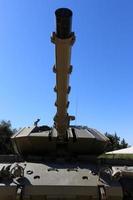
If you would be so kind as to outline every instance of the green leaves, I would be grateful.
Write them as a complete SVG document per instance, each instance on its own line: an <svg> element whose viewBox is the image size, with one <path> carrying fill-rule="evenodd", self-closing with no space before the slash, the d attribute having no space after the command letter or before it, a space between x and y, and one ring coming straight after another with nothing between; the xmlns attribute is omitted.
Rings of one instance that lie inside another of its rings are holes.
<svg viewBox="0 0 133 200"><path fill-rule="evenodd" d="M126 148L128 147L128 142L127 144L124 138L121 140L121 138L116 134L118 133L112 134L106 132L105 135L107 137L110 139L110 144L108 146L108 151L116 150Z"/></svg>
<svg viewBox="0 0 133 200"><path fill-rule="evenodd" d="M11 139L10 139L13 133L14 133L16 129L12 129L11 122L9 121L2 120L0 123L0 154L10 154L14 153L12 143L11 144Z"/></svg>

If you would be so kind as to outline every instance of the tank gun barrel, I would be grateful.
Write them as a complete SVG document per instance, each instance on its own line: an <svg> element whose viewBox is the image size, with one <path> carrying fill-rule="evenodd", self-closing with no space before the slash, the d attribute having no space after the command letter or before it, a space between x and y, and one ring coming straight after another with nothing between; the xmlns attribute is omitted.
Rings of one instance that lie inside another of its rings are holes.
<svg viewBox="0 0 133 200"><path fill-rule="evenodd" d="M72 11L68 9L64 8L61 8L55 11L56 19L56 34L58 38L65 39L70 37L71 36L72 20Z"/></svg>
<svg viewBox="0 0 133 200"><path fill-rule="evenodd" d="M67 130L69 127L69 121L75 118L73 116L69 116L67 111L69 104L68 99L68 95L70 91L69 80L69 76L72 70L72 66L70 65L71 55L71 48L75 40L75 37L73 32L71 31L72 27L72 11L66 8L59 8L61 9L57 9L55 13L56 17L56 32L53 32L53 34L51 38L51 40L55 45L55 64L53 68L53 70L56 74L56 85L54 89L54 90L57 94L57 99L55 104L57 107L57 112L54 118L55 126L57 130L59 138L63 139L66 138L67 134Z"/></svg>

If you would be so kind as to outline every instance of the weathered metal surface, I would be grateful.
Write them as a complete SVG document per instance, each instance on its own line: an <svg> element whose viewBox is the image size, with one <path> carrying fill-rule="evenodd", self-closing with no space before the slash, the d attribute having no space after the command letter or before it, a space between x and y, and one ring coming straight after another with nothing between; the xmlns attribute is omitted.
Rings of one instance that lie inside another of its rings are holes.
<svg viewBox="0 0 133 200"><path fill-rule="evenodd" d="M57 199L63 199L61 198L70 199L77 199L82 197L82 199L100 199L100 195L103 196L103 186L104 188L107 199L122 199L123 194L122 193L122 188L120 184L117 179L111 180L112 175L106 176L106 171L103 171L103 175L99 178L99 173L100 168L92 163L88 163L87 161L83 162L66 162L65 159L59 160L57 159L56 161L52 161L48 160L43 163L25 162L21 163L17 163L18 168L22 169L22 173L16 173L12 170L15 165L8 164L0 165L0 170L4 165L6 169L7 167L9 172L2 175L0 173L0 178L2 178L0 184L0 198L2 194L3 200L10 197L7 196L13 197L10 199L14 199L18 198L18 193L17 187L21 193L21 199L27 199L27 198L31 199L33 198L37 200L38 196L42 199L50 199L48 198Z"/></svg>

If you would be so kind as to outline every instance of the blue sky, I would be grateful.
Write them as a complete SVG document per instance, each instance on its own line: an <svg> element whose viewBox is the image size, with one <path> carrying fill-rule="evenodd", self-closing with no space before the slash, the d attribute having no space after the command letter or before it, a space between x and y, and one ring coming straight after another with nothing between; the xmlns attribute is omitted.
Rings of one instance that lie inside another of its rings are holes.
<svg viewBox="0 0 133 200"><path fill-rule="evenodd" d="M0 119L11 120L13 127L31 126L37 118L41 118L41 124L46 124L53 125L53 118L56 111L54 104L56 97L53 88L55 84L55 75L52 71L52 67L55 61L54 52L54 46L50 41L50 35L55 29L55 21L54 10L60 7L67 7L73 10L73 28L77 39L72 52L72 62L74 69L70 81L72 88L69 99L70 101L69 113L77 116L74 124L81 124L98 129L102 132L117 133L121 138L125 138L133 146L133 54L133 0L117 0L61 0L25 0L21 1L15 0L0 0Z"/></svg>

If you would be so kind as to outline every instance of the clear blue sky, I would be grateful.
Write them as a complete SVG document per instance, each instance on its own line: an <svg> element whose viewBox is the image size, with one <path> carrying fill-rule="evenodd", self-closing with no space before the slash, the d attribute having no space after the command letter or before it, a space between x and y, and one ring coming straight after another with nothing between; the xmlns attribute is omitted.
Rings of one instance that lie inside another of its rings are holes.
<svg viewBox="0 0 133 200"><path fill-rule="evenodd" d="M0 0L0 119L11 120L13 127L20 127L32 125L37 118L41 118L41 124L53 125L53 117L56 111L54 104L56 98L53 89L55 82L55 75L52 71L52 67L54 63L54 46L50 41L51 32L55 30L55 21L54 10L60 7L68 7L73 10L73 30L77 36L77 40L73 48L72 57L72 63L74 67L70 82L72 89L70 95L70 102L69 113L76 116L76 125L81 124L98 129L103 133L107 131L114 134L115 130L119 136L126 139L133 146L133 0L99 0L25 0L21 1L15 0Z"/></svg>

